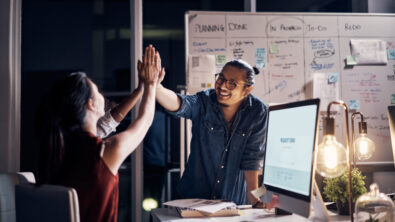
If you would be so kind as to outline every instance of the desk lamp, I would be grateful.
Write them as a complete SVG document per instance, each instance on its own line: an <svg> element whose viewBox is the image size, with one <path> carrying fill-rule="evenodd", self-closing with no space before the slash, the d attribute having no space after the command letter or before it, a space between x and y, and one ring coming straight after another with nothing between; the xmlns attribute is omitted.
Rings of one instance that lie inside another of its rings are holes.
<svg viewBox="0 0 395 222"><path fill-rule="evenodd" d="M323 139L322 143L318 146L317 155L317 170L321 175L325 177L334 178L339 176L343 174L348 167L348 187L349 195L348 199L349 207L350 220L353 222L352 195L351 170L350 162L351 158L349 135L348 112L348 108L343 101L333 101L328 104L327 115L324 120L324 126ZM347 148L346 150L343 145L336 140L335 133L335 121L334 117L330 117L330 109L333 104L339 105L343 107L345 111L346 136ZM349 154L347 157L347 153Z"/></svg>
<svg viewBox="0 0 395 222"><path fill-rule="evenodd" d="M353 152L353 162L354 168L356 165L356 157L360 160L365 160L370 158L373 154L375 150L375 145L373 141L367 137L367 124L362 113L360 112L356 112L352 114L351 122L352 128L352 136L353 144L352 142ZM355 139L354 128L354 119L356 115L360 115L361 121L358 125L359 125L359 135L357 139Z"/></svg>

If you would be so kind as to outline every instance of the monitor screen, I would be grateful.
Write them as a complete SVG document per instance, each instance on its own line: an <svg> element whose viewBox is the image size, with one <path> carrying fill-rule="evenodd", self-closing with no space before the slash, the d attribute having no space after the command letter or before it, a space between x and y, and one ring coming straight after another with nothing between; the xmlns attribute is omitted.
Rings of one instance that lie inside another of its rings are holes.
<svg viewBox="0 0 395 222"><path fill-rule="evenodd" d="M303 199L310 200L313 165L314 161L314 151L316 136L319 105L319 100L308 100L305 101L269 107L269 113L267 131L267 136L265 152L265 156L263 174L263 184L269 189L290 195L294 197L302 197Z"/></svg>

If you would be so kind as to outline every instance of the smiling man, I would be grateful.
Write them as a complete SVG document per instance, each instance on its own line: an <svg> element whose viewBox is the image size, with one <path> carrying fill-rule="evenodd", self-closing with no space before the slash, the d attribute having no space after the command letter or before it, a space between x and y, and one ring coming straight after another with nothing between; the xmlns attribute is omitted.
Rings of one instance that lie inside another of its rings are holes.
<svg viewBox="0 0 395 222"><path fill-rule="evenodd" d="M255 205L260 202L248 192L258 187L258 172L261 167L263 155L267 121L267 107L263 102L251 94L255 80L255 75L259 73L258 69L241 60L234 60L227 63L219 74L215 74L215 88L202 91L194 95L186 95L177 94L158 83L156 99L163 107L176 117L192 119L192 130L191 151L185 171L178 186L179 195L184 198L226 199L231 200L238 204L245 204L248 194L248 199L251 204ZM163 80L163 75L160 80Z"/></svg>

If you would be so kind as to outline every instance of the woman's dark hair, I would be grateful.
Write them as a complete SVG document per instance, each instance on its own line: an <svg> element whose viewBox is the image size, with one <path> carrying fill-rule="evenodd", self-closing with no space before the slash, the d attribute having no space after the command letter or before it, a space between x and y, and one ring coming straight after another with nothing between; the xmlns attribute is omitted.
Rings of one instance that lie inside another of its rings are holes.
<svg viewBox="0 0 395 222"><path fill-rule="evenodd" d="M226 63L224 67L228 66L232 66L241 70L247 71L246 72L246 84L247 86L251 86L254 85L255 81L255 75L258 75L259 73L259 69L255 67L253 67L246 62L242 60L238 59L230 61L227 63Z"/></svg>
<svg viewBox="0 0 395 222"><path fill-rule="evenodd" d="M38 183L47 183L52 182L55 180L60 168L65 151L66 143L67 138L71 135L82 131L81 126L83 125L86 113L86 107L92 95L91 86L89 82L89 79L85 73L81 72L76 72L70 74L64 79L56 83L52 89L45 107L46 111L46 115L41 132L42 136L41 146L40 165L38 175Z"/></svg>

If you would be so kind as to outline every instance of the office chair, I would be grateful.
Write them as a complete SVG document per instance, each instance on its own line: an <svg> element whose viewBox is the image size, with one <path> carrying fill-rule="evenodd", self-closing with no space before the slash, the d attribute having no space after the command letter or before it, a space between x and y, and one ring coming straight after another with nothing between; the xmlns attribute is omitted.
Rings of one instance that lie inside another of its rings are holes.
<svg viewBox="0 0 395 222"><path fill-rule="evenodd" d="M35 178L33 172L21 172L17 173L10 173L0 174L0 222L16 222L15 201L15 185L22 183L35 183Z"/></svg>
<svg viewBox="0 0 395 222"><path fill-rule="evenodd" d="M23 222L35 221L46 222L54 221L61 222L80 222L78 198L75 189L67 187L54 185L46 185L46 184L38 186L34 184L19 184L15 186L16 209L16 222Z"/></svg>

